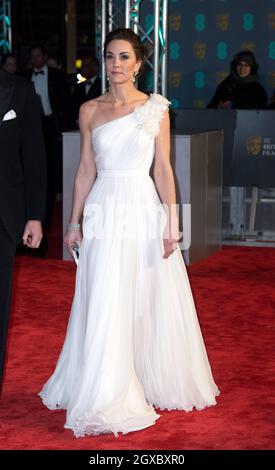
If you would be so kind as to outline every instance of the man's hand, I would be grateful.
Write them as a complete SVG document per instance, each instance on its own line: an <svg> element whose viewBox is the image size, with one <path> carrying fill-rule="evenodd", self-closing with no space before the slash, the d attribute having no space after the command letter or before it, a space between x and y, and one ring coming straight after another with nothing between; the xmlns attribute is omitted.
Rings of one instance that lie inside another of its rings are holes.
<svg viewBox="0 0 275 470"><path fill-rule="evenodd" d="M42 231L42 226L40 221L36 220L29 220L26 224L23 235L22 240L23 238L23 244L30 248L39 248L42 237L43 236Z"/></svg>

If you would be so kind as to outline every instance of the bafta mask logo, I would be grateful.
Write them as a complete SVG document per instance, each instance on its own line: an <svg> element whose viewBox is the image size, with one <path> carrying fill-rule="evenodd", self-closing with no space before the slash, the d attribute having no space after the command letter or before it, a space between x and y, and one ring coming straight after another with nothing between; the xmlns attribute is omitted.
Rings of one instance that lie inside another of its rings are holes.
<svg viewBox="0 0 275 470"><path fill-rule="evenodd" d="M268 16L268 25L270 29L275 30L275 13L270 13Z"/></svg>
<svg viewBox="0 0 275 470"><path fill-rule="evenodd" d="M169 84L174 87L176 88L180 86L181 82L181 72L177 71L170 71L169 76Z"/></svg>
<svg viewBox="0 0 275 470"><path fill-rule="evenodd" d="M268 72L268 81L269 85L273 88L275 88L275 71L270 71L272 72Z"/></svg>
<svg viewBox="0 0 275 470"><path fill-rule="evenodd" d="M247 140L247 149L248 155L253 156L258 156L260 153L262 145L262 137L260 136L249 136Z"/></svg>
<svg viewBox="0 0 275 470"><path fill-rule="evenodd" d="M201 60L205 59L206 51L206 43L204 42L195 42L193 48L194 52L194 56L198 59Z"/></svg>
<svg viewBox="0 0 275 470"><path fill-rule="evenodd" d="M242 50L250 50L251 52L255 52L255 42L249 41L247 41L242 43Z"/></svg>
<svg viewBox="0 0 275 470"><path fill-rule="evenodd" d="M228 71L224 70L221 70L217 72L216 77L216 83L218 84L222 82L228 75Z"/></svg>
<svg viewBox="0 0 275 470"><path fill-rule="evenodd" d="M170 29L174 30L175 31L179 31L179 30L181 26L181 15L178 15L172 14L170 15L169 16L169 21Z"/></svg>
<svg viewBox="0 0 275 470"><path fill-rule="evenodd" d="M205 100L199 99L195 99L193 105L194 103L194 108L199 109L205 109L206 107L206 105Z"/></svg>
<svg viewBox="0 0 275 470"><path fill-rule="evenodd" d="M229 18L230 18L229 14L218 14L220 15L216 15L216 21L218 30L225 31L229 30L228 29L229 23Z"/></svg>

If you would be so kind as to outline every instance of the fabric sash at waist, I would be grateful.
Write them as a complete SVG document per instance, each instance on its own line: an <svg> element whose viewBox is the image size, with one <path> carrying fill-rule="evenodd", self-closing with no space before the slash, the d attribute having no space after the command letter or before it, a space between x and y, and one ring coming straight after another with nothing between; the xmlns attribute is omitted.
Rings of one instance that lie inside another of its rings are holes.
<svg viewBox="0 0 275 470"><path fill-rule="evenodd" d="M113 170L109 169L99 170L97 172L97 176L100 177L120 177L141 176L149 176L149 171L146 169L141 168L143 169L129 169Z"/></svg>

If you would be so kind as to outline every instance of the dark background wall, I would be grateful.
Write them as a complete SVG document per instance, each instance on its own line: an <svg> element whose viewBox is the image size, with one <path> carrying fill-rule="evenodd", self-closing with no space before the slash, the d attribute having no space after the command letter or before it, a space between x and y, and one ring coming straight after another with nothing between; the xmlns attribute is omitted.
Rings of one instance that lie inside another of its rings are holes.
<svg viewBox="0 0 275 470"><path fill-rule="evenodd" d="M66 0L12 0L13 37L14 48L18 53L22 69L27 66L29 54L29 46L34 42L42 42L49 53L59 54L66 70ZM93 53L95 49L94 36L94 20L95 9L93 0L75 0L76 16L76 52L78 57L86 52Z"/></svg>
<svg viewBox="0 0 275 470"><path fill-rule="evenodd" d="M218 83L228 74L231 61L235 53L244 48L253 50L260 65L260 81L265 87L270 97L275 87L275 0L169 0L169 35L168 96L174 108L204 108L210 100ZM33 41L42 41L50 52L58 52L66 68L66 33L65 22L66 0L13 0L13 20L14 44L19 54L22 66L26 66L28 58L28 48ZM95 0L76 0L76 55L79 56L85 52L95 53ZM144 0L141 4L141 20L147 30L153 23L153 6L151 0ZM152 73L149 72L143 80L145 84L144 89L152 90ZM122 14L124 11L124 0L115 0L121 7Z"/></svg>
<svg viewBox="0 0 275 470"><path fill-rule="evenodd" d="M243 49L249 49L255 52L260 68L260 81L265 87L270 97L275 86L275 0L169 0L170 27L169 32L169 97L172 101L174 107L187 108L197 108L204 107L209 101L217 85L228 73L233 55Z"/></svg>

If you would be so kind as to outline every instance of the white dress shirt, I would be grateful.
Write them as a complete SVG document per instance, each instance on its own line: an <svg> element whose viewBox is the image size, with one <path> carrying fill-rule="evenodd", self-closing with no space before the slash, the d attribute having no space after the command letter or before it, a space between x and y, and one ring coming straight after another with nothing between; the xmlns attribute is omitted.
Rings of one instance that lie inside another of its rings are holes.
<svg viewBox="0 0 275 470"><path fill-rule="evenodd" d="M45 115L48 116L52 114L52 111L49 99L48 86L48 67L46 63L43 68L39 70L35 69L34 70L34 71L32 75L32 79L31 79L34 84L35 89L36 93L40 96L41 100L41 102L44 112ZM37 74L37 76L34 72L39 72L43 70L43 74Z"/></svg>

